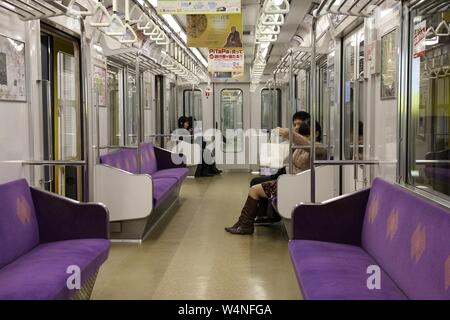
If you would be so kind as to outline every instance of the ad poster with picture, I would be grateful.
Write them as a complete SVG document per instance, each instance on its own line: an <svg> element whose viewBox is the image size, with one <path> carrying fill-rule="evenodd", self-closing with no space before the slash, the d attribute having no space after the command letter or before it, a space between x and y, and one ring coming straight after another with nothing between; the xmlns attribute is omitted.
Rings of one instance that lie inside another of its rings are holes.
<svg viewBox="0 0 450 320"><path fill-rule="evenodd" d="M189 47L208 48L241 48L243 45L242 33L243 29L242 18L242 14L220 14L218 15L187 15L187 44Z"/></svg>
<svg viewBox="0 0 450 320"><path fill-rule="evenodd" d="M158 0L157 9L158 13L163 14L206 14L229 13L241 13L241 0L191 0L187 1L169 0Z"/></svg>

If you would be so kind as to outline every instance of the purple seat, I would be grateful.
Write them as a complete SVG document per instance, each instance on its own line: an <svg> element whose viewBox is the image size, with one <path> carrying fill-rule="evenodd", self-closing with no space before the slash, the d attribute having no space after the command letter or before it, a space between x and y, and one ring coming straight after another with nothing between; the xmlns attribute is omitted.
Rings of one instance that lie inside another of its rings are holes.
<svg viewBox="0 0 450 320"><path fill-rule="evenodd" d="M169 196L170 192L177 188L187 176L188 170L184 164L177 165L172 162L171 153L163 149L155 148L153 144L149 143L142 143L140 147L141 168L140 173L151 175L153 183L153 196L154 206L156 207L165 199ZM137 159L138 149L121 149L100 157L100 163L108 165L135 174L139 173Z"/></svg>
<svg viewBox="0 0 450 320"><path fill-rule="evenodd" d="M153 184L153 196L154 206L156 207L169 195L171 191L177 187L177 179L175 178L155 178L152 180Z"/></svg>
<svg viewBox="0 0 450 320"><path fill-rule="evenodd" d="M138 173L137 154L136 149L123 149L116 151L100 156L100 163L104 164L126 171L134 174Z"/></svg>
<svg viewBox="0 0 450 320"><path fill-rule="evenodd" d="M163 178L174 178L178 181L182 181L183 180L187 177L189 169L185 168L173 168L171 169L167 169L159 170L155 172L152 174L152 178L156 179Z"/></svg>
<svg viewBox="0 0 450 320"><path fill-rule="evenodd" d="M289 245L292 261L297 272L302 291L305 299L380 299L384 300L391 299L408 299L384 271L382 271L381 278L381 290L368 290L366 284L368 276L366 272L368 266L377 264L362 248L356 246L316 241L303 240L301 241L291 241Z"/></svg>
<svg viewBox="0 0 450 320"><path fill-rule="evenodd" d="M293 210L293 239L288 246L304 296L313 299L402 299L402 294L410 299L450 299L450 211L399 186L394 185L376 178L371 189L362 191L320 205L300 205ZM370 263L381 267L381 289L368 290L363 288L369 275L365 274Z"/></svg>
<svg viewBox="0 0 450 320"><path fill-rule="evenodd" d="M89 281L107 258L110 244L108 240L108 212L102 205L77 203L59 196L43 191L29 187L26 180L22 179L0 185L0 244L0 299L56 299L69 298L80 293L77 289L71 290L67 288L66 281L69 275L65 272L70 265L77 265L81 272L81 283L83 287L93 285L93 281Z"/></svg>
<svg viewBox="0 0 450 320"><path fill-rule="evenodd" d="M158 170L157 167L157 161L155 151L153 144L149 143L144 143L140 145L141 163L141 173L143 173L151 175Z"/></svg>
<svg viewBox="0 0 450 320"><path fill-rule="evenodd" d="M86 281L94 275L100 266L107 258L110 245L110 241L103 239L86 239L84 240L71 240L47 243L39 245L29 252L17 259L0 270L0 300L7 299L26 299L37 300L60 299L69 299L73 294L73 290L69 290L66 284L69 275L66 271L68 266L75 265L81 268L81 281Z"/></svg>

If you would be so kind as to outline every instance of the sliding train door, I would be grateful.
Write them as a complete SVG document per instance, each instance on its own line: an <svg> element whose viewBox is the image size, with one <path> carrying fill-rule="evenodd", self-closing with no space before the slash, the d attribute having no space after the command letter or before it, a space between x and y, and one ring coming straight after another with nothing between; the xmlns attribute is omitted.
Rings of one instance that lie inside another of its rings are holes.
<svg viewBox="0 0 450 320"><path fill-rule="evenodd" d="M60 160L69 161L82 159L82 138L80 73L80 51L78 41L65 34L42 27L41 42L42 81L47 84L43 86L44 144L44 155L49 160ZM82 172L81 167L73 166L55 166L45 169L45 176L44 187L48 190L73 199L82 200Z"/></svg>
<svg viewBox="0 0 450 320"><path fill-rule="evenodd" d="M246 132L250 127L250 105L249 84L216 84L214 94L215 104L214 121L216 129L220 130L225 139L220 144L220 150L216 150L216 159L222 157L223 161L217 160L218 164L223 168L227 170L250 170L250 165L248 160L248 156L250 148L250 139L246 139Z"/></svg>

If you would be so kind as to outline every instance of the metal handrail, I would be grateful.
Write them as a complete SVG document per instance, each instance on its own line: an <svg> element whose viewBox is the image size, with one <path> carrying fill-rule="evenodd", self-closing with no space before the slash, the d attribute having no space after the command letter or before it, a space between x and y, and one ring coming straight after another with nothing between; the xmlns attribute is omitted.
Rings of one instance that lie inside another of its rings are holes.
<svg viewBox="0 0 450 320"><path fill-rule="evenodd" d="M315 160L313 163L314 166L323 165L370 165L391 164L397 164L397 160Z"/></svg>
<svg viewBox="0 0 450 320"><path fill-rule="evenodd" d="M107 149L136 149L139 147L137 146L122 146L118 145L116 146L112 145L108 145L106 146L101 146L97 148L95 145L94 147L96 149L102 150Z"/></svg>
<svg viewBox="0 0 450 320"><path fill-rule="evenodd" d="M1 163L18 163L23 165L42 166L51 166L55 165L64 166L86 166L86 161L80 160L8 160L4 161L1 161Z"/></svg>
<svg viewBox="0 0 450 320"><path fill-rule="evenodd" d="M415 163L418 164L450 164L450 160L416 160Z"/></svg>

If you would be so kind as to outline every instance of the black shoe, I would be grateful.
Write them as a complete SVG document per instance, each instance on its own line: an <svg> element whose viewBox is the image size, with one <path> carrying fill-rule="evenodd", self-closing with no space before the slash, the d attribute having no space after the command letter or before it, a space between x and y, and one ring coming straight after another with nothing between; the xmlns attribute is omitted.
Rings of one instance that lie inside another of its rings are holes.
<svg viewBox="0 0 450 320"><path fill-rule="evenodd" d="M210 169L210 173L217 175L223 173L221 172L223 171L218 169L214 167Z"/></svg>
<svg viewBox="0 0 450 320"><path fill-rule="evenodd" d="M212 177L216 174L214 174L210 172L202 172L200 176L203 177Z"/></svg>
<svg viewBox="0 0 450 320"><path fill-rule="evenodd" d="M254 223L256 225L266 225L276 223L280 221L282 219L280 218L273 218L265 216L263 217L256 217Z"/></svg>

